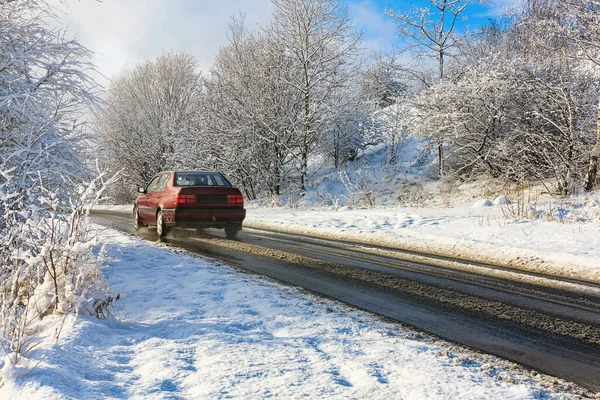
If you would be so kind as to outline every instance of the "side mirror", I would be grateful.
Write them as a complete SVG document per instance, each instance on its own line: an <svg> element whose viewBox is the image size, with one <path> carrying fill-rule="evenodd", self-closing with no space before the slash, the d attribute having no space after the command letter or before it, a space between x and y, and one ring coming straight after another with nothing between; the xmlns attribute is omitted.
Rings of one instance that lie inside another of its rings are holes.
<svg viewBox="0 0 600 400"><path fill-rule="evenodd" d="M138 186L137 188L137 192L140 193L144 193L142 194L146 193L146 191L144 187Z"/></svg>

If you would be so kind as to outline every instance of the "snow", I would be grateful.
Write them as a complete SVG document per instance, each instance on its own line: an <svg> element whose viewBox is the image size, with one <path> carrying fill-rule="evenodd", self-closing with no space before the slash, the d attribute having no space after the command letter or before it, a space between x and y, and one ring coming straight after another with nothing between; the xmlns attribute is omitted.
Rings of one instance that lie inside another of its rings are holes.
<svg viewBox="0 0 600 400"><path fill-rule="evenodd" d="M472 207L467 204L462 206L446 207L430 207L342 208L311 208L303 209L258 207L249 209L244 227L269 228L287 232L341 239L394 247L415 249L428 252L445 253L488 261L499 262L541 272L591 280L600 282L600 223L588 216L577 219L578 213L585 212L589 215L595 215L600 208L582 206L576 209L555 207L539 208L540 217L532 220L515 220L506 216L507 210L501 206ZM574 223L566 223L566 216L573 214ZM550 220L543 219L542 215L548 215Z"/></svg>
<svg viewBox="0 0 600 400"><path fill-rule="evenodd" d="M600 192L586 193L568 198L552 198L543 187L513 188L505 181L488 179L476 180L467 183L432 180L432 170L435 165L435 154L429 151L426 142L408 136L400 145L398 163L390 165L385 163L387 148L373 146L356 161L340 169L326 166L312 176L311 185L304 199L288 195L248 202L245 227L274 229L288 232L445 254L502 264L538 272L600 282Z"/></svg>
<svg viewBox="0 0 600 400"><path fill-rule="evenodd" d="M491 201L486 199L482 199L475 202L471 207L472 208L478 208L489 207L494 206L494 203Z"/></svg>
<svg viewBox="0 0 600 400"><path fill-rule="evenodd" d="M42 361L28 376L12 376L0 390L0 397L14 399L143 398L303 398L501 398L505 399L546 398L568 398L567 394L554 393L545 382L552 378L530 374L513 364L494 357L475 353L397 325L384 322L372 315L307 293L297 288L282 286L264 278L244 273L212 261L179 253L107 229L101 233L108 258L105 269L113 290L122 294L124 306L119 320L100 320L89 317L66 317L58 344L48 343L59 317L44 319L48 325L41 336L45 341L30 354L31 364Z"/></svg>
<svg viewBox="0 0 600 400"><path fill-rule="evenodd" d="M507 198L506 196L499 196L493 201L493 205L498 206L506 205L510 204L510 202Z"/></svg>
<svg viewBox="0 0 600 400"><path fill-rule="evenodd" d="M92 210L101 211L106 211L119 212L132 214L133 210L133 205L94 205Z"/></svg>

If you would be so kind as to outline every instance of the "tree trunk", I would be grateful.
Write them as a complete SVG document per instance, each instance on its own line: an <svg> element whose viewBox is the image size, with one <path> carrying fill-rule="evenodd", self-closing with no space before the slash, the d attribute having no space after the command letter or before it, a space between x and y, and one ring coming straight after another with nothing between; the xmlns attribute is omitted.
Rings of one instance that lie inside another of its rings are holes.
<svg viewBox="0 0 600 400"><path fill-rule="evenodd" d="M340 148L341 144L336 140L336 142L334 146L334 152L333 156L334 160L334 165L335 169L338 169L339 168L340 160Z"/></svg>
<svg viewBox="0 0 600 400"><path fill-rule="evenodd" d="M301 162L301 181L300 196L303 198L306 192L307 168L308 151L310 128L310 85L308 71L308 61L303 61L303 72L304 96L304 108L303 112L304 126ZM308 50L309 46L308 41L308 37L307 35L303 42L304 48L304 52L305 58L308 58Z"/></svg>
<svg viewBox="0 0 600 400"><path fill-rule="evenodd" d="M443 142L441 138L438 144L438 171L439 177L442 177L444 172L444 161L443 146Z"/></svg>
<svg viewBox="0 0 600 400"><path fill-rule="evenodd" d="M444 173L444 159L443 142L444 132L442 132L438 144L438 175L440 179ZM444 75L444 50L440 47L438 56L439 60L439 68L438 72L439 82L443 81ZM444 1L444 7L442 10L440 17L440 26L439 39L442 39L444 26L445 8L446 1Z"/></svg>
<svg viewBox="0 0 600 400"><path fill-rule="evenodd" d="M600 158L600 100L599 102L598 109L597 132L597 137L595 145L590 154L590 159L588 169L585 179L584 184L584 191L590 191L593 189L597 179L597 174Z"/></svg>
<svg viewBox="0 0 600 400"><path fill-rule="evenodd" d="M575 167L575 144L577 140L576 130L574 126L573 119L573 103L572 98L567 90L564 91L567 93L568 107L567 125L569 130L569 143L567 155L567 161L565 177L563 187L562 195L566 196L570 195L572 190L573 176L574 171Z"/></svg>
<svg viewBox="0 0 600 400"><path fill-rule="evenodd" d="M304 197L306 190L307 170L308 148L309 144L310 124L310 99L308 93L308 78L306 66L305 67L305 75L306 89L307 91L304 97L304 129L302 149L301 162L301 191L300 196Z"/></svg>
<svg viewBox="0 0 600 400"><path fill-rule="evenodd" d="M281 193L281 150L279 144L279 139L276 135L274 145L274 158L275 162L273 174L274 181L273 190L273 194L279 196Z"/></svg>
<svg viewBox="0 0 600 400"><path fill-rule="evenodd" d="M307 146L306 146L302 148L301 163L301 191L300 196L303 198L306 192L307 170L307 166L308 152Z"/></svg>

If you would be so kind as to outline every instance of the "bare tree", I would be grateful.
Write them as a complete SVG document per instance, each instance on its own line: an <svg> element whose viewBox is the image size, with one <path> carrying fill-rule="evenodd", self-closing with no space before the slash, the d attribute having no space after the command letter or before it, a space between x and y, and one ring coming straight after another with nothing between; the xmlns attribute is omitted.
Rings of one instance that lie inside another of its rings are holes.
<svg viewBox="0 0 600 400"><path fill-rule="evenodd" d="M386 163L393 164L398 161L400 148L407 134L406 124L411 118L410 106L407 101L411 94L411 84L412 76L407 76L407 68L399 63L397 51L389 54L377 52L371 56L372 63L362 74L360 84L360 96L363 102L363 106L368 110L369 120L369 131L377 135L365 139L365 143L374 144L373 141L381 141L386 145L387 151Z"/></svg>
<svg viewBox="0 0 600 400"><path fill-rule="evenodd" d="M351 19L346 8L337 0L272 0L274 7L274 20L266 29L272 40L280 46L291 59L291 64L284 66L292 72L283 76L284 82L302 95L302 112L298 115L299 123L295 133L299 136L300 156L300 189L302 195L306 190L309 152L318 139L327 132L339 110L345 109L339 105L340 98L336 94L343 90L350 84L356 65L356 58L361 35L354 31Z"/></svg>
<svg viewBox="0 0 600 400"><path fill-rule="evenodd" d="M201 132L202 80L194 58L188 54L178 53L166 53L151 60L143 63L113 79L107 93L108 105L97 116L97 129L107 148L110 170L123 170L122 178L126 184L124 197L117 200L126 201L128 192L132 192L132 187L146 183L154 174L167 168L197 167L201 156L196 152L202 150Z"/></svg>
<svg viewBox="0 0 600 400"><path fill-rule="evenodd" d="M264 34L251 33L246 30L243 19L233 19L230 29L230 43L220 50L206 83L207 91L206 130L210 137L211 159L218 168L226 172L243 187L249 198L255 198L259 192L266 190L273 195L279 195L289 177L291 161L298 147L295 138L295 126L298 122L295 117L300 111L301 99L297 91L288 85L291 61L280 47Z"/></svg>
<svg viewBox="0 0 600 400"><path fill-rule="evenodd" d="M565 24L565 27L570 28L567 32L568 36L576 43L580 50L579 57L584 59L595 65L597 69L600 65L600 1L596 0L558 0L559 6L566 11L569 24ZM596 129L596 141L594 146L590 153L588 168L584 181L584 189L588 191L592 190L597 181L598 170L600 163L600 101L599 99Z"/></svg>
<svg viewBox="0 0 600 400"><path fill-rule="evenodd" d="M339 168L348 161L354 161L360 152L367 144L372 123L369 117L370 110L368 104L364 103L358 94L360 91L354 88L350 88L338 95L343 99L339 103L345 105L345 109L337 111L337 117L333 120L327 133L321 137L317 145L317 152L325 155L334 162L334 168Z"/></svg>
<svg viewBox="0 0 600 400"><path fill-rule="evenodd" d="M360 85L360 94L363 99L377 108L384 108L395 103L398 97L405 95L408 90L408 86L404 81L402 68L399 64L396 53L386 54L380 51L375 53L371 58L373 63L362 74Z"/></svg>
<svg viewBox="0 0 600 400"><path fill-rule="evenodd" d="M445 75L445 63L447 58L452 56L452 50L458 45L460 37L458 32L460 19L464 17L465 11L474 0L426 0L427 6L402 13L396 12L391 9L386 10L387 14L394 18L399 34L403 37L409 39L408 49L413 50L417 57L421 58L425 57L434 59L437 63L437 79L442 80ZM439 132L438 143L438 173L441 177L444 172L444 143L443 132Z"/></svg>

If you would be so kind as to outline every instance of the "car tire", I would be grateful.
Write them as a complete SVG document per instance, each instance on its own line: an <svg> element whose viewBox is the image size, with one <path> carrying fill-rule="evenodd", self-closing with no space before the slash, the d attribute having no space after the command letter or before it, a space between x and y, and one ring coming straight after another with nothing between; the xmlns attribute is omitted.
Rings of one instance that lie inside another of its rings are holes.
<svg viewBox="0 0 600 400"><path fill-rule="evenodd" d="M162 238L166 235L168 231L168 227L165 226L163 218L162 211L159 211L157 214L156 228L158 237Z"/></svg>
<svg viewBox="0 0 600 400"><path fill-rule="evenodd" d="M232 239L236 237L239 232L242 228L241 224L229 224L224 227L225 233L227 238Z"/></svg>
<svg viewBox="0 0 600 400"><path fill-rule="evenodd" d="M139 212L137 208L138 207L135 207L133 213L133 225L135 230L138 230L141 226L141 221L139 216Z"/></svg>

